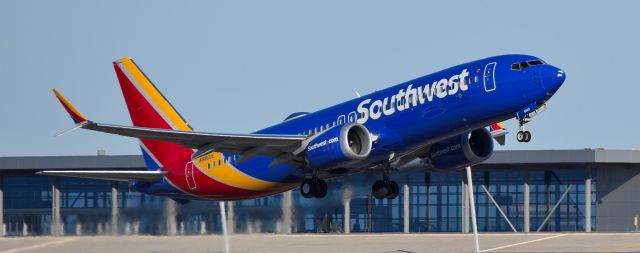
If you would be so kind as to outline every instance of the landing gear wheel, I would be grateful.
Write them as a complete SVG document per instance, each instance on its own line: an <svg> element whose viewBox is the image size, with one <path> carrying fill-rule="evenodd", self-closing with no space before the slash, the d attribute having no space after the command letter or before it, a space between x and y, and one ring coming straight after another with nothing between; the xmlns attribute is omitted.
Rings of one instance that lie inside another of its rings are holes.
<svg viewBox="0 0 640 253"><path fill-rule="evenodd" d="M516 135L517 141L520 142L524 142L526 138L525 138L526 136L524 135L526 135L524 131L518 131Z"/></svg>
<svg viewBox="0 0 640 253"><path fill-rule="evenodd" d="M388 191L389 191L387 196L385 197L388 199L394 199L398 196L399 192L399 185L394 181L388 181L387 185Z"/></svg>
<svg viewBox="0 0 640 253"><path fill-rule="evenodd" d="M309 198L314 197L314 196L316 193L316 188L313 180L309 179L305 179L300 186L300 191L301 195L305 198Z"/></svg>
<svg viewBox="0 0 640 253"><path fill-rule="evenodd" d="M314 197L317 198L323 198L326 196L328 188L326 181L319 179L318 178L315 182L315 186Z"/></svg>
<svg viewBox="0 0 640 253"><path fill-rule="evenodd" d="M387 196L389 191L384 181L380 180L376 181L375 181L372 187L372 195L377 199L383 199Z"/></svg>
<svg viewBox="0 0 640 253"><path fill-rule="evenodd" d="M398 196L399 192L399 188L398 184L394 181L380 180L376 181L375 181L372 187L372 195L377 199L383 199L385 198L390 199L394 199Z"/></svg>
<svg viewBox="0 0 640 253"><path fill-rule="evenodd" d="M326 196L328 188L327 185L326 181L325 181L321 179L306 179L301 183L300 188L301 195L305 198L311 198L313 197L318 198L322 198Z"/></svg>
<svg viewBox="0 0 640 253"><path fill-rule="evenodd" d="M531 140L531 136L532 137L530 132L528 131L524 131L524 133L525 137L523 141L525 142L529 142Z"/></svg>

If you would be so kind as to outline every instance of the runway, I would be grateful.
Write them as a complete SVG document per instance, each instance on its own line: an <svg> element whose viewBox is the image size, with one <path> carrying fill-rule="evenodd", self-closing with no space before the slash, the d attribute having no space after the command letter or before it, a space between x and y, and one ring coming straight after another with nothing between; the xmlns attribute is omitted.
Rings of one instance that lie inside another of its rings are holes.
<svg viewBox="0 0 640 253"><path fill-rule="evenodd" d="M472 235L468 234L360 234L342 235L320 234L296 234L292 235L270 234L236 234L231 236L231 252L301 252L306 253L349 252L403 253L416 252L471 252L473 248ZM223 252L223 241L220 235L202 235L200 236L125 236L45 237L12 237L0 239L0 253L16 253L49 252L60 253L73 252L96 253L116 252L157 253L181 252L185 253L216 252ZM489 233L480 235L481 252L640 252L640 233L537 233L523 234Z"/></svg>

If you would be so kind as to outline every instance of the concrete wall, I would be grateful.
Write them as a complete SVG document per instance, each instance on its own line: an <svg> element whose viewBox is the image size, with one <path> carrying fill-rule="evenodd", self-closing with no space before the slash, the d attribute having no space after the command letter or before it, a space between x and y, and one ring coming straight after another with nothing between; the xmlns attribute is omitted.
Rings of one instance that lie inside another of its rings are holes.
<svg viewBox="0 0 640 253"><path fill-rule="evenodd" d="M633 167L626 165L619 165L616 168L606 167L597 168L596 181L597 192L596 195L596 230L603 232L626 232L635 230L633 223L634 216L640 216L640 167Z"/></svg>

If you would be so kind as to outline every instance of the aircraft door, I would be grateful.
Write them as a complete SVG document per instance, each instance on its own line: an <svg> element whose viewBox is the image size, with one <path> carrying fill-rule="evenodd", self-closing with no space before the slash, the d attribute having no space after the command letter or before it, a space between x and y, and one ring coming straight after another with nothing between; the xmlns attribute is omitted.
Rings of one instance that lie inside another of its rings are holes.
<svg viewBox="0 0 640 253"><path fill-rule="evenodd" d="M185 175L187 184L191 191L193 191L197 189L197 187L194 174L194 167L193 162L190 162L185 165Z"/></svg>
<svg viewBox="0 0 640 253"><path fill-rule="evenodd" d="M486 92L490 92L496 89L495 78L495 70L497 63L493 62L486 65L484 71L483 77L484 81L484 87Z"/></svg>

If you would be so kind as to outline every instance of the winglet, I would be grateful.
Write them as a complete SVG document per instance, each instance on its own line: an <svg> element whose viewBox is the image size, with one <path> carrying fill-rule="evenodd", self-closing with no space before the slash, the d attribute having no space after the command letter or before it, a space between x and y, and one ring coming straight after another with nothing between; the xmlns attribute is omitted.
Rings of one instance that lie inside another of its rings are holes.
<svg viewBox="0 0 640 253"><path fill-rule="evenodd" d="M508 133L501 122L493 124L489 127L490 132L492 136L501 146L505 145L505 137Z"/></svg>
<svg viewBox="0 0 640 253"><path fill-rule="evenodd" d="M68 113L72 119L76 124L82 123L88 121L88 119L71 104L62 94L55 89L53 89L53 92L64 108Z"/></svg>

